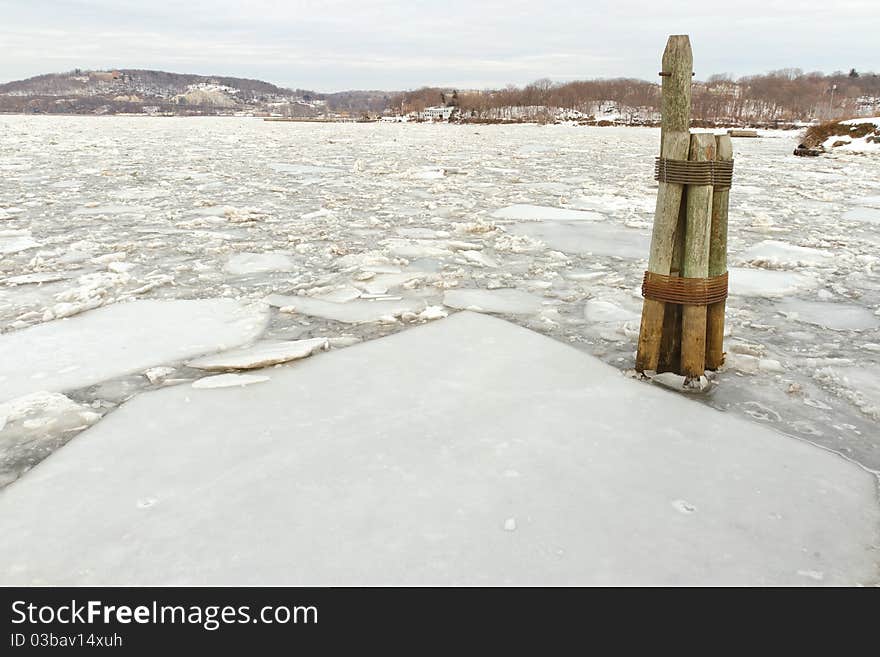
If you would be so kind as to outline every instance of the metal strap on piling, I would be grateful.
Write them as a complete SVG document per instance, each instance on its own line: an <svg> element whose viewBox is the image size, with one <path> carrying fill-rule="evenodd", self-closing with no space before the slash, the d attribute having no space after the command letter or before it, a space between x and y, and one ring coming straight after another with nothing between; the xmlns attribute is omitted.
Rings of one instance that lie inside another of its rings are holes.
<svg viewBox="0 0 880 657"><path fill-rule="evenodd" d="M687 185L712 185L718 190L730 189L732 182L734 160L725 161L715 160L706 161L680 160L674 160L661 157L655 158L654 179L660 182Z"/></svg>
<svg viewBox="0 0 880 657"><path fill-rule="evenodd" d="M718 276L703 278L691 278L675 276L666 276L646 271L644 275L642 287L642 296L646 298L673 304L688 305L708 305L725 300L728 295L728 276L726 272Z"/></svg>

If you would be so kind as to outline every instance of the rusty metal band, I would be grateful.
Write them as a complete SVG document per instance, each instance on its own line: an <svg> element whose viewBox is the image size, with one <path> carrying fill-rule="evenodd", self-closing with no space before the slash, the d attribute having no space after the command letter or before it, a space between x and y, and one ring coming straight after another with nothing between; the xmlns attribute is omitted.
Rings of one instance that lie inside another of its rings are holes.
<svg viewBox="0 0 880 657"><path fill-rule="evenodd" d="M732 182L734 160L702 161L672 160L665 158L655 157L654 179L660 182L687 185L712 185L719 190L730 189Z"/></svg>
<svg viewBox="0 0 880 657"><path fill-rule="evenodd" d="M673 304L700 305L708 305L723 301L728 297L728 273L717 276L704 278L689 278L674 276L667 276L646 271L644 275L642 286L642 296L646 298Z"/></svg>

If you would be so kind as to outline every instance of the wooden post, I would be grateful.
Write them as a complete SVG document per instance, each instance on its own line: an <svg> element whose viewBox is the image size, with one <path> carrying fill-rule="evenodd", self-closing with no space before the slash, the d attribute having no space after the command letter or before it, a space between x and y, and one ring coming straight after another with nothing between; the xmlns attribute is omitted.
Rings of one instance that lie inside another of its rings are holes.
<svg viewBox="0 0 880 657"><path fill-rule="evenodd" d="M662 102L661 156L669 159L687 160L690 141L689 130L691 103L692 53L688 36L684 35L669 36L662 60ZM674 238L682 197L683 185L659 182L648 268L651 272L664 275L670 275ZM659 359L665 310L665 303L650 299L644 299L636 363L637 371L657 370Z"/></svg>
<svg viewBox="0 0 880 657"><path fill-rule="evenodd" d="M718 276L727 272L727 242L729 189L713 189L708 276ZM726 301L721 301L707 306L706 352L706 369L717 370L724 362L723 341ZM716 158L720 161L729 161L733 159L732 141L730 135L716 135Z"/></svg>
<svg viewBox="0 0 880 657"><path fill-rule="evenodd" d="M669 304L665 306L660 353L657 370L659 372L679 372L680 368L681 348L681 306L677 304ZM687 187L685 185L682 191L682 200L674 238L672 259L670 269L670 276L676 277L681 276L682 261L684 249L684 240L686 224L686 203Z"/></svg>
<svg viewBox="0 0 880 657"><path fill-rule="evenodd" d="M713 185L689 185L687 192L687 214L682 276L689 278L706 278L709 272L710 226L713 197ZM682 315L682 339L681 372L687 379L701 377L705 371L707 309L706 305L694 305L688 304L683 306ZM716 154L716 143L714 135L706 133L692 135L689 160L697 162L715 160Z"/></svg>

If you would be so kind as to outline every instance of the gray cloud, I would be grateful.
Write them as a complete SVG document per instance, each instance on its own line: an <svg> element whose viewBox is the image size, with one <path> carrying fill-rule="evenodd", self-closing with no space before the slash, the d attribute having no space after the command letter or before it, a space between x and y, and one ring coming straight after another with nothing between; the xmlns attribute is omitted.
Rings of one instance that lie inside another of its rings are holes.
<svg viewBox="0 0 880 657"><path fill-rule="evenodd" d="M785 2L740 0L733 9L728 3L698 5L680 0L663 2L570 2L528 0L353 1L205 0L0 0L0 41L5 55L0 59L0 80L10 80L47 72L83 68L127 67L255 77L280 84L324 91L355 88L401 89L431 83L471 88L520 84L542 77L556 79L627 76L654 79L667 34L690 33L698 76L723 71L739 75L792 66L807 70L880 69L876 44L880 21L874 1L852 0L829 5L826 1Z"/></svg>

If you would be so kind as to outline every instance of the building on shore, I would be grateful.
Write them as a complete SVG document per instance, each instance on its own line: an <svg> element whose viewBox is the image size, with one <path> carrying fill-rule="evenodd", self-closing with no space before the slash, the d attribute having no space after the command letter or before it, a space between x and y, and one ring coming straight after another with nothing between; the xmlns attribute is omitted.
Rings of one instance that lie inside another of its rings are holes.
<svg viewBox="0 0 880 657"><path fill-rule="evenodd" d="M427 121L448 121L457 108L454 106L434 106L432 107L428 107L421 111L416 113L419 119Z"/></svg>

